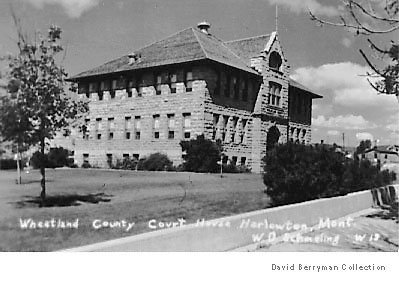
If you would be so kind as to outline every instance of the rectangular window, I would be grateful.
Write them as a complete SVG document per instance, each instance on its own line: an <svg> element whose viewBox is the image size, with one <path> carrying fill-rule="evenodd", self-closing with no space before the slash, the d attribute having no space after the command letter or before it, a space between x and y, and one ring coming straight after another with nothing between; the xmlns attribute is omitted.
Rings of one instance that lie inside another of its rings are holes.
<svg viewBox="0 0 399 283"><path fill-rule="evenodd" d="M139 160L139 154L133 154L133 159L138 160Z"/></svg>
<svg viewBox="0 0 399 283"><path fill-rule="evenodd" d="M110 81L108 80L104 80L106 81L101 81L100 86L100 90L103 91L109 91L110 89Z"/></svg>
<svg viewBox="0 0 399 283"><path fill-rule="evenodd" d="M237 164L238 157L237 156L233 156L232 159L232 164L235 165Z"/></svg>
<svg viewBox="0 0 399 283"><path fill-rule="evenodd" d="M219 70L215 70L216 76L216 85L215 89L214 94L215 95L217 96L221 94L221 84L222 86L221 79L221 72Z"/></svg>
<svg viewBox="0 0 399 283"><path fill-rule="evenodd" d="M100 140L101 138L101 134L97 134L97 139Z"/></svg>
<svg viewBox="0 0 399 283"><path fill-rule="evenodd" d="M187 70L185 74L185 80L186 92L192 92L193 84L193 74L192 70Z"/></svg>
<svg viewBox="0 0 399 283"><path fill-rule="evenodd" d="M242 121L242 130L240 138L240 143L245 144L246 142L246 137L247 125L247 121L248 120L244 119Z"/></svg>
<svg viewBox="0 0 399 283"><path fill-rule="evenodd" d="M131 131L131 117L125 117L125 137L126 139L130 139Z"/></svg>
<svg viewBox="0 0 399 283"><path fill-rule="evenodd" d="M226 139L227 126L229 117L227 116L223 116L222 132L222 141L223 143Z"/></svg>
<svg viewBox="0 0 399 283"><path fill-rule="evenodd" d="M135 131L135 138L136 140L140 140L141 132L141 118L140 116L136 116L135 119L134 129Z"/></svg>
<svg viewBox="0 0 399 283"><path fill-rule="evenodd" d="M232 93L234 99L238 99L238 79L235 75L231 77L230 86L230 93Z"/></svg>
<svg viewBox="0 0 399 283"><path fill-rule="evenodd" d="M90 83L89 86L89 92L92 93L97 92L98 90L98 83Z"/></svg>
<svg viewBox="0 0 399 283"><path fill-rule="evenodd" d="M190 139L191 137L191 113L183 113L183 127L184 139Z"/></svg>
<svg viewBox="0 0 399 283"><path fill-rule="evenodd" d="M96 118L96 131L101 131L102 129L102 119L100 118Z"/></svg>
<svg viewBox="0 0 399 283"><path fill-rule="evenodd" d="M175 115L173 114L169 114L167 115L168 119L168 139L174 139L175 127Z"/></svg>
<svg viewBox="0 0 399 283"><path fill-rule="evenodd" d="M117 80L115 79L111 81L111 85L110 94L111 99L114 99L115 97L115 91L117 88Z"/></svg>
<svg viewBox="0 0 399 283"><path fill-rule="evenodd" d="M86 83L79 83L78 86L78 93L81 94L86 94L86 96L89 92L89 85Z"/></svg>
<svg viewBox="0 0 399 283"><path fill-rule="evenodd" d="M113 139L115 127L114 118L108 118L108 139Z"/></svg>
<svg viewBox="0 0 399 283"><path fill-rule="evenodd" d="M176 93L177 77L177 73L175 72L169 74L169 79L170 89L171 93Z"/></svg>
<svg viewBox="0 0 399 283"><path fill-rule="evenodd" d="M107 159L107 163L109 167L112 167L113 162L111 161L113 161L112 158L113 160L112 154L106 154Z"/></svg>
<svg viewBox="0 0 399 283"><path fill-rule="evenodd" d="M241 157L241 165L244 166L246 162L246 157Z"/></svg>
<svg viewBox="0 0 399 283"><path fill-rule="evenodd" d="M220 115L218 114L213 114L213 126L212 131L213 129L212 134L212 140L215 140L216 138L217 130L217 126L219 122L219 119Z"/></svg>
<svg viewBox="0 0 399 283"><path fill-rule="evenodd" d="M128 153L124 153L126 154L123 154L123 159L124 161L128 161L130 158L129 154Z"/></svg>
<svg viewBox="0 0 399 283"><path fill-rule="evenodd" d="M153 116L153 129L154 137L155 139L159 139L160 133L159 134L160 122L160 115L158 114Z"/></svg>
<svg viewBox="0 0 399 283"><path fill-rule="evenodd" d="M224 92L225 97L229 97L230 95L230 75L228 72L226 75L226 81L225 85Z"/></svg>
<svg viewBox="0 0 399 283"><path fill-rule="evenodd" d="M237 126L238 122L238 117L233 117L232 122L231 140L231 142L237 142L236 131Z"/></svg>
<svg viewBox="0 0 399 283"><path fill-rule="evenodd" d="M162 76L161 74L157 74L156 76L155 74L155 82L156 94L159 95L161 94L162 90L161 91L162 85Z"/></svg>
<svg viewBox="0 0 399 283"><path fill-rule="evenodd" d="M242 78L241 83L242 99L243 101L247 101L248 99L248 94L249 90L248 83L248 79L246 78Z"/></svg>
<svg viewBox="0 0 399 283"><path fill-rule="evenodd" d="M89 154L88 153L84 153L83 156L83 162L84 164L88 164L89 162Z"/></svg>
<svg viewBox="0 0 399 283"><path fill-rule="evenodd" d="M280 107L280 102L281 96L280 98L281 87L282 87L281 85L274 82L269 82L269 104L272 105Z"/></svg>
<svg viewBox="0 0 399 283"><path fill-rule="evenodd" d="M86 120L85 118L85 122L83 126L83 139L87 140L89 139L90 127L90 120L88 117Z"/></svg>
<svg viewBox="0 0 399 283"><path fill-rule="evenodd" d="M137 86L136 84L137 95L138 97L142 97L143 95L145 83L143 78L141 77L143 76L139 76L137 79Z"/></svg>

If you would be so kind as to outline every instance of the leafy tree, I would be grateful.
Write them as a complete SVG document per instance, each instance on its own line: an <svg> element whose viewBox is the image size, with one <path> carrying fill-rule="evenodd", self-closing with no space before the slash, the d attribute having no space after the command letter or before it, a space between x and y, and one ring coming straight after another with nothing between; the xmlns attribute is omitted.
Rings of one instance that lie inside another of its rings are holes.
<svg viewBox="0 0 399 283"><path fill-rule="evenodd" d="M364 50L360 49L360 53L366 62L373 71L367 74L370 85L379 93L391 95L396 95L399 102L399 41L396 39L389 42L385 47L379 46L375 43L373 37L393 33L399 29L399 1L395 0L375 1L347 0L341 0L344 7L338 21L334 22L325 20L310 12L311 19L322 25L325 24L332 26L341 27L352 32L356 35L366 37L372 54L367 54Z"/></svg>
<svg viewBox="0 0 399 283"><path fill-rule="evenodd" d="M57 62L57 56L64 50L60 43L61 35L61 29L56 26L51 26L46 37L38 33L34 35L37 40L31 42L22 30L19 20L14 15L14 20L17 27L19 54L7 57L9 70L7 74L8 83L7 85L8 95L1 97L0 114L0 133L5 141L10 141L18 145L34 146L39 145L41 154L44 159L46 141L53 138L57 132L67 128L79 121L79 117L88 110L86 103L72 99L66 90L66 80L67 74L61 64ZM40 167L41 179L41 199L44 204L46 195L45 162L42 162ZM71 85L70 90L74 91L77 87Z"/></svg>
<svg viewBox="0 0 399 283"><path fill-rule="evenodd" d="M268 152L264 160L265 164L264 171L264 183L266 186L266 192L271 198L273 205L280 205L306 201L319 198L343 195L347 193L386 185L397 178L395 175L385 170L381 172L377 166L373 166L368 160L346 159L342 153L335 152L334 148L328 148L325 146L319 146L315 147L311 146L291 143L278 145L272 150Z"/></svg>
<svg viewBox="0 0 399 283"><path fill-rule="evenodd" d="M186 153L183 158L184 160L183 166L184 170L194 172L217 172L219 167L218 162L220 158L222 150L222 146L220 141L214 142L210 140L205 139L204 135L199 135L194 139L187 141L181 141L180 144L182 151Z"/></svg>
<svg viewBox="0 0 399 283"><path fill-rule="evenodd" d="M364 140L360 141L360 143L358 147L357 145L356 151L356 155L359 154L363 153L366 150L371 148L372 146L372 144L370 140Z"/></svg>

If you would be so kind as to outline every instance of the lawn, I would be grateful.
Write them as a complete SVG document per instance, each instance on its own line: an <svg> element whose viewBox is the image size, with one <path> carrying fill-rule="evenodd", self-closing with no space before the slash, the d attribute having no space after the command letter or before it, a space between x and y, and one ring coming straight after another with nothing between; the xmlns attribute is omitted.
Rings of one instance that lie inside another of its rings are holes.
<svg viewBox="0 0 399 283"><path fill-rule="evenodd" d="M84 245L146 232L155 231L147 225L152 218L158 223L176 222L180 218L185 218L186 224L195 222L199 219L211 219L266 208L269 202L264 190L261 176L257 174L225 174L223 178L216 174L207 174L164 172L142 172L89 169L47 169L47 189L50 207L39 208L37 197L40 192L40 174L36 171L32 171L28 174L24 172L22 177L23 185L15 185L16 175L14 171L0 171L0 251L51 251ZM73 223L78 218L78 228L50 228L22 229L20 222L31 218L34 222L57 220ZM124 221L136 224L128 231L125 227L103 228L98 229L92 225L107 221L120 224Z"/></svg>

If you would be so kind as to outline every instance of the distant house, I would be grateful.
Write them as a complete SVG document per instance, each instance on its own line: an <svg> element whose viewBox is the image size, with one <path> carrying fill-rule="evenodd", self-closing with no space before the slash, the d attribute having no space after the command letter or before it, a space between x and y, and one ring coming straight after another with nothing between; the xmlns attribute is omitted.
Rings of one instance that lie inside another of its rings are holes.
<svg viewBox="0 0 399 283"><path fill-rule="evenodd" d="M367 150L361 154L359 154L359 158L366 159L370 160L372 163L376 163L380 162L380 164L391 163L399 163L399 152L394 149L399 147L397 146L377 146L375 147Z"/></svg>

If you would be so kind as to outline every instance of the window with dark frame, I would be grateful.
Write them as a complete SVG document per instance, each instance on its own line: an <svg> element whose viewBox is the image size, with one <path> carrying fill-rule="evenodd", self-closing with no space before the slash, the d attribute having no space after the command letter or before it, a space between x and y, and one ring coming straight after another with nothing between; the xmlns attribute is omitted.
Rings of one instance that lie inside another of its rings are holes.
<svg viewBox="0 0 399 283"><path fill-rule="evenodd" d="M224 89L224 96L226 97L230 97L230 74L228 73L226 73L226 82L225 86L226 86Z"/></svg>
<svg viewBox="0 0 399 283"><path fill-rule="evenodd" d="M90 120L91 119L87 118L86 117L85 122L83 126L83 139L87 140L89 139L90 131Z"/></svg>
<svg viewBox="0 0 399 283"><path fill-rule="evenodd" d="M135 129L135 138L136 140L140 140L141 134L141 116L135 116L134 131Z"/></svg>
<svg viewBox="0 0 399 283"><path fill-rule="evenodd" d="M154 115L153 116L153 136L155 139L159 139L160 135L159 129L160 127L160 115L158 114Z"/></svg>
<svg viewBox="0 0 399 283"><path fill-rule="evenodd" d="M131 137L131 117L125 117L125 137L126 139L130 139Z"/></svg>
<svg viewBox="0 0 399 283"><path fill-rule="evenodd" d="M114 135L115 125L114 118L108 118L108 138L109 140L113 139Z"/></svg>
<svg viewBox="0 0 399 283"><path fill-rule="evenodd" d="M175 129L175 115L173 114L169 114L167 115L168 119L168 139L174 139Z"/></svg>
<svg viewBox="0 0 399 283"><path fill-rule="evenodd" d="M269 105L278 106L276 107L281 107L280 102L281 102L280 99L281 98L280 94L282 86L279 84L275 82L270 81L269 84Z"/></svg>
<svg viewBox="0 0 399 283"><path fill-rule="evenodd" d="M89 162L89 154L88 153L84 153L83 156L83 162L84 164L88 164Z"/></svg>
<svg viewBox="0 0 399 283"><path fill-rule="evenodd" d="M183 135L184 139L190 139L191 137L191 113L183 113Z"/></svg>
<svg viewBox="0 0 399 283"><path fill-rule="evenodd" d="M98 132L102 130L102 118L96 118L96 129L95 127L96 132L96 136L98 140L101 139L101 134Z"/></svg>
<svg viewBox="0 0 399 283"><path fill-rule="evenodd" d="M160 73L156 73L154 77L155 83L156 94L159 95L162 93L162 75Z"/></svg>
<svg viewBox="0 0 399 283"><path fill-rule="evenodd" d="M186 70L185 73L185 82L186 92L192 92L193 86L193 73L191 69L190 70Z"/></svg>
<svg viewBox="0 0 399 283"><path fill-rule="evenodd" d="M130 78L130 79L126 81L126 89L127 95L129 98L132 97L133 92L132 91L133 88L136 88L136 83L134 78Z"/></svg>
<svg viewBox="0 0 399 283"><path fill-rule="evenodd" d="M212 140L215 140L216 138L217 130L217 126L219 122L220 115L218 114L213 114L213 121L212 136Z"/></svg>
<svg viewBox="0 0 399 283"><path fill-rule="evenodd" d="M144 89L144 80L142 76L143 75L138 75L136 83L137 96L140 97L144 96L143 95Z"/></svg>
<svg viewBox="0 0 399 283"><path fill-rule="evenodd" d="M112 154L106 154L107 159L107 163L109 167L112 167L113 161L113 159Z"/></svg>
<svg viewBox="0 0 399 283"><path fill-rule="evenodd" d="M231 88L230 92L233 93L233 98L237 100L239 97L239 93L238 89L239 85L239 80L237 75L233 75L231 79Z"/></svg>
<svg viewBox="0 0 399 283"><path fill-rule="evenodd" d="M169 74L169 82L170 92L172 93L176 93L177 81L177 73L178 72L174 71L170 73Z"/></svg>

